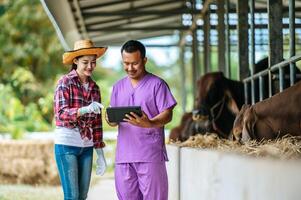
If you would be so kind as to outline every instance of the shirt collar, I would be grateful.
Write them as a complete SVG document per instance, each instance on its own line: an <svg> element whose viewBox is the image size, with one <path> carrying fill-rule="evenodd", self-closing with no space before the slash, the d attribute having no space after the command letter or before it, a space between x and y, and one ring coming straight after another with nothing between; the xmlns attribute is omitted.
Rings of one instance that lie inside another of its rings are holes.
<svg viewBox="0 0 301 200"><path fill-rule="evenodd" d="M77 79L75 80L79 81L79 78L77 73L75 69L72 69L68 74L68 76L72 79ZM88 77L89 86L91 83L92 85L93 87L94 85L94 81L90 78L92 77Z"/></svg>

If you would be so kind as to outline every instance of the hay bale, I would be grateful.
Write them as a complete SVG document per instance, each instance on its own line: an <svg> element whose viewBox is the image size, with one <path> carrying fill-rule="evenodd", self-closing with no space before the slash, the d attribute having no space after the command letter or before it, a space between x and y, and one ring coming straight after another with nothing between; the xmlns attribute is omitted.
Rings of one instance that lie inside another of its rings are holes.
<svg viewBox="0 0 301 200"><path fill-rule="evenodd" d="M199 135L192 136L187 140L183 142L175 142L171 143L183 147L188 147L206 149L213 149L228 152L234 152L257 157L268 157L280 159L297 159L301 158L301 137L292 136L288 136L274 140L267 140L258 142L253 140L248 142L244 144L240 144L240 143L236 141L232 141L224 139L220 139L216 134L207 133L209 134L202 135L198 134Z"/></svg>
<svg viewBox="0 0 301 200"><path fill-rule="evenodd" d="M58 175L54 158L53 149L53 141L26 140L14 141L16 140L1 140L0 143L1 158L0 159L0 184L8 184L6 183L14 184L18 183L19 184L43 184L56 185L60 184Z"/></svg>

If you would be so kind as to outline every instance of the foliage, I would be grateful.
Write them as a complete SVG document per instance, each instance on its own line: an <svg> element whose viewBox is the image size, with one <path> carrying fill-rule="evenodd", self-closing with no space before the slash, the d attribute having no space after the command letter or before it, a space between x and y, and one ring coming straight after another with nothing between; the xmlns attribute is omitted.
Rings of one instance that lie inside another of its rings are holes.
<svg viewBox="0 0 301 200"><path fill-rule="evenodd" d="M60 56L62 52L62 48L56 36L51 24L43 10L42 6L38 0L13 0L6 4L8 8L4 14L0 19L1 32L0 39L0 54L1 58L0 67L1 65L0 76L1 80L9 83L11 74L18 68L21 67L27 69L35 74L37 81L45 80L54 77L58 72L62 71L62 68L52 66L61 66Z"/></svg>
<svg viewBox="0 0 301 200"><path fill-rule="evenodd" d="M21 137L24 131L42 131L49 130L49 124L52 120L52 96L46 88L51 88L55 79L57 74L63 71L59 54L62 55L63 50L58 40L54 30L41 5L38 0L13 0L9 1L0 1L1 8L0 23L1 28L0 37L0 77L1 105L7 106L1 106L0 127L0 132L11 132L14 139Z"/></svg>
<svg viewBox="0 0 301 200"><path fill-rule="evenodd" d="M12 134L12 138L16 139L22 137L24 131L45 131L49 130L49 126L43 118L37 107L36 103L31 103L26 106L24 106L20 100L14 94L13 90L11 86L7 85L0 84L0 93L5 95L0 95L0 104L5 106L0 106L0 132L8 132Z"/></svg>

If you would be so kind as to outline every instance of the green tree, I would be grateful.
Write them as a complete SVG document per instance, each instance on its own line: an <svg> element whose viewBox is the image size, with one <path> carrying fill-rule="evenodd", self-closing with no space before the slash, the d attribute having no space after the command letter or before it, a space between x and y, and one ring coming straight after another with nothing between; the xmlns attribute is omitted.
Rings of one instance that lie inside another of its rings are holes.
<svg viewBox="0 0 301 200"><path fill-rule="evenodd" d="M52 104L52 95L49 95L49 89L53 95L54 84L58 73L62 73L65 69L61 63L62 47L58 40L53 27L38 0L11 0L7 1L0 1L0 74L0 83L3 83L2 87L0 100L4 102L0 105L8 105L1 108L1 117L0 132L15 132L14 137L18 137L19 133L23 130L31 131L46 130L51 122L53 117Z"/></svg>

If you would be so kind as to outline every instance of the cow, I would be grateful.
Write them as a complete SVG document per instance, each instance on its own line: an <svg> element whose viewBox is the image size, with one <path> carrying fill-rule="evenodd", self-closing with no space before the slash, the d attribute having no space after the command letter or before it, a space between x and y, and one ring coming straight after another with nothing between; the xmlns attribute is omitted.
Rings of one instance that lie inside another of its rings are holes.
<svg viewBox="0 0 301 200"><path fill-rule="evenodd" d="M232 128L235 117L238 113L245 100L244 93L244 86L242 82L232 80L225 77L222 72L212 72L204 75L199 79L197 83L198 89L198 93L196 99L195 105L196 105L195 117L207 117L209 122L207 124L211 126L214 132L215 132L222 138L229 138Z"/></svg>
<svg viewBox="0 0 301 200"><path fill-rule="evenodd" d="M181 141L180 135L181 137L182 132L186 126L187 123L190 124L192 119L192 112L187 112L189 113L184 113L181 119L180 125L177 126L172 129L171 130L169 136L169 141Z"/></svg>
<svg viewBox="0 0 301 200"><path fill-rule="evenodd" d="M277 138L282 137L287 134L294 136L301 136L301 109L300 105L301 99L301 80L298 83L271 97L253 105L243 105L234 122L233 127L233 133L234 139L240 141L245 142L251 139L254 139L259 141L265 139L273 139Z"/></svg>
<svg viewBox="0 0 301 200"><path fill-rule="evenodd" d="M172 129L169 135L169 141L180 141L182 142L186 140L191 136L193 136L199 133L204 133L211 132L212 130L210 125L206 123L209 123L210 122L206 119L197 118L193 118L193 116L192 112L187 112L189 113L184 113L184 114L181 119L180 125Z"/></svg>
<svg viewBox="0 0 301 200"><path fill-rule="evenodd" d="M181 128L181 132L178 133L181 141L182 141L190 137L189 136L197 134L204 134L208 132L215 132L222 138L231 138L232 134L231 133L234 120L244 102L251 102L251 89L249 86L247 91L248 99L245 99L244 93L245 88L242 82L229 79L225 77L222 72L215 72L213 73L208 73L204 75L198 80L197 87L197 97L195 101L195 107L192 115L192 119L187 118L186 121ZM254 73L264 70L268 67L268 56L259 61L255 64ZM259 91L258 80L254 82L255 92L255 101L259 101ZM263 96L265 99L268 95L268 80L266 75L264 79L265 86Z"/></svg>
<svg viewBox="0 0 301 200"><path fill-rule="evenodd" d="M222 138L231 138L232 134L231 133L233 125L235 118L239 111L241 107L246 101L251 103L251 90L250 86L246 92L249 99L245 99L245 90L243 82L237 81L232 80L225 77L222 72L214 72L212 73L208 73L201 77L198 81L198 92L195 104L196 105L195 112L197 116L209 116L210 123L205 123L211 125L213 130ZM265 69L268 67L268 56L259 61L255 64L254 73L256 73ZM255 101L259 101L259 92L258 81L254 81L255 92ZM263 81L265 82L265 86L263 96L265 99L268 95L268 80L266 75ZM276 91L279 84L273 87L275 91ZM277 82L276 78L274 78L273 83ZM296 67L296 72L299 73L299 71ZM285 70L286 73L290 71Z"/></svg>

